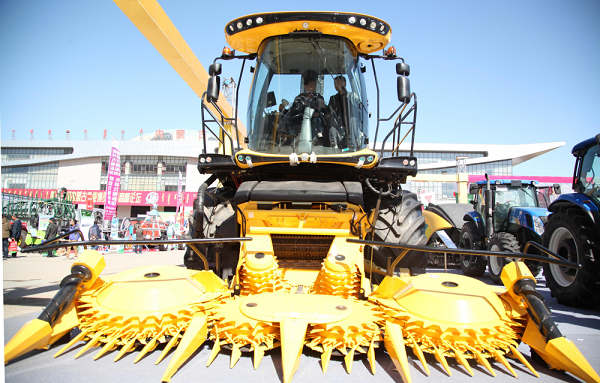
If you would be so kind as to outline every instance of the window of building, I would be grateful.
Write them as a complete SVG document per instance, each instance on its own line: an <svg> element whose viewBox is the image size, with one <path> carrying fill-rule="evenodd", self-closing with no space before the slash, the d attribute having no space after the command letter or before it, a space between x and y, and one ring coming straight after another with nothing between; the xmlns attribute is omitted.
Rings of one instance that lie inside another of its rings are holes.
<svg viewBox="0 0 600 383"><path fill-rule="evenodd" d="M58 162L43 164L32 166L3 167L1 177L3 188L43 189L55 189L59 186L57 185L58 167Z"/></svg>
<svg viewBox="0 0 600 383"><path fill-rule="evenodd" d="M182 178L182 185L185 186L186 180L187 158L163 156L121 156L121 178L120 189L126 191L178 191L178 186L179 172L181 172ZM103 157L100 186L101 190L105 190L107 181L109 157Z"/></svg>
<svg viewBox="0 0 600 383"><path fill-rule="evenodd" d="M33 159L42 158L60 155L65 155L73 153L73 148L1 148L0 150L1 162L10 161L26 160Z"/></svg>

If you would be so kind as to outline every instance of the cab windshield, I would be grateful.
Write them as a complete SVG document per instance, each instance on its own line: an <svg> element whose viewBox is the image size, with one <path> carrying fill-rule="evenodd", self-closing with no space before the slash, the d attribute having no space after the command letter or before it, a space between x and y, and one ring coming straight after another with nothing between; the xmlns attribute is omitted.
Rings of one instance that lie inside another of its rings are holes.
<svg viewBox="0 0 600 383"><path fill-rule="evenodd" d="M579 174L579 182L582 187L583 185L583 193L589 196L597 199L600 198L600 146L596 145L588 149L582 161L581 170Z"/></svg>
<svg viewBox="0 0 600 383"><path fill-rule="evenodd" d="M278 154L304 153L327 154L336 154L359 151L365 147L368 134L368 116L365 87L354 46L343 37L316 36L280 36L265 40L259 50L259 58L251 92L248 110L249 148L258 152Z"/></svg>

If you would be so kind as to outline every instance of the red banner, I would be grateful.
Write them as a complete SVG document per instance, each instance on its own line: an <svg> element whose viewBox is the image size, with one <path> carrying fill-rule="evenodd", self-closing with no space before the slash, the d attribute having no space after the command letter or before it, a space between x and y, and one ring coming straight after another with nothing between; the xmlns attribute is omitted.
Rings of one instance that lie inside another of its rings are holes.
<svg viewBox="0 0 600 383"><path fill-rule="evenodd" d="M177 204L177 191L167 192L161 191L157 192L145 191L120 191L118 196L117 205L145 206L153 205L145 199L153 193L158 196L157 206L171 206L175 207ZM77 204L87 204L88 196L91 196L93 205L105 205L106 191L98 190L69 190L67 193L67 199ZM2 193L11 194L39 199L48 199L57 197L57 191L54 189L2 189ZM193 202L197 195L197 192L184 192L182 195L182 205L187 206L192 206Z"/></svg>
<svg viewBox="0 0 600 383"><path fill-rule="evenodd" d="M86 196L86 209L91 210L94 208L93 199L92 195L88 194Z"/></svg>

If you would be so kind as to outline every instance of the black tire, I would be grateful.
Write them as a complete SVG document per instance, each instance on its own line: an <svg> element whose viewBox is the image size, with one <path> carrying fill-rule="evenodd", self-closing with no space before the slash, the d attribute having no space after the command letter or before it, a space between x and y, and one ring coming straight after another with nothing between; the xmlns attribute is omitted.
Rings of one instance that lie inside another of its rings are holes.
<svg viewBox="0 0 600 383"><path fill-rule="evenodd" d="M581 263L582 269L578 270L545 263L543 267L547 285L553 296L557 298L558 302L569 306L587 308L600 308L600 235L595 231L593 221L577 208L563 208L550 215L543 237L543 246L571 261Z"/></svg>
<svg viewBox="0 0 600 383"><path fill-rule="evenodd" d="M425 235L425 221L422 212L422 205L418 200L416 194L406 191L402 191L401 195L395 199L389 198L383 198L381 203L379 216L375 226L374 240L379 241L423 246L427 243L427 239ZM409 268L412 274L420 273L425 271L427 264L427 253L423 252L409 251L396 266L400 268ZM390 255L393 262L402 250L393 248L373 246L373 261L376 265L385 269L387 266L387 259Z"/></svg>
<svg viewBox="0 0 600 383"><path fill-rule="evenodd" d="M512 252L520 252L520 247L517 238L509 233L502 232L496 233L489 240L487 248L489 251ZM488 259L488 271L493 282L498 285L502 285L501 277L502 268L509 263L513 261L509 258L489 256Z"/></svg>
<svg viewBox="0 0 600 383"><path fill-rule="evenodd" d="M468 221L463 226L460 234L459 247L462 248L476 250L482 250L483 246L483 241L474 222ZM480 277L484 275L487 264L487 259L484 257L478 256L460 255L460 265L463 272L466 276L475 277Z"/></svg>
<svg viewBox="0 0 600 383"><path fill-rule="evenodd" d="M160 245L159 246L159 251L166 251L168 249L168 245L166 244L162 244ZM168 239L166 235L167 234L161 234L160 240L166 240Z"/></svg>

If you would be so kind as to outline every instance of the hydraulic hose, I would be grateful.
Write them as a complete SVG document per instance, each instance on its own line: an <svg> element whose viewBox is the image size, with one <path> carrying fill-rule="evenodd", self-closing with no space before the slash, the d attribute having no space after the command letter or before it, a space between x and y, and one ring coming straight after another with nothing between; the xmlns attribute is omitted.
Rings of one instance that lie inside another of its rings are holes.
<svg viewBox="0 0 600 383"><path fill-rule="evenodd" d="M521 279L515 283L513 289L514 293L522 297L527 304L529 313L547 342L553 339L559 338L563 336L555 323L551 317L551 313L545 302L543 297L536 289L535 281L531 279Z"/></svg>
<svg viewBox="0 0 600 383"><path fill-rule="evenodd" d="M44 308L38 319L46 322L53 326L54 322L61 317L65 309L72 303L76 296L78 290L81 285L92 278L92 272L86 267L82 265L74 265L71 270L71 274L65 277L60 284L61 288L51 300L49 304Z"/></svg>
<svg viewBox="0 0 600 383"><path fill-rule="evenodd" d="M204 238L203 224L204 214L204 203L206 191L209 185L210 185L217 179L217 175L213 174L200 186L198 190L197 201L194 207L193 215L194 217L195 225L193 238Z"/></svg>

